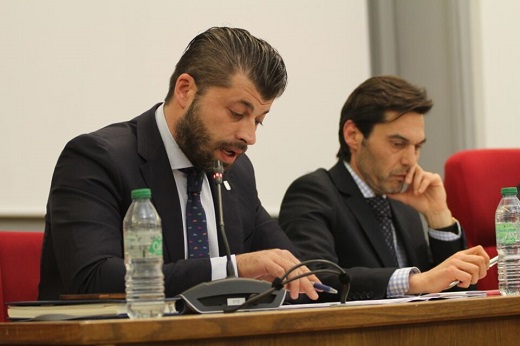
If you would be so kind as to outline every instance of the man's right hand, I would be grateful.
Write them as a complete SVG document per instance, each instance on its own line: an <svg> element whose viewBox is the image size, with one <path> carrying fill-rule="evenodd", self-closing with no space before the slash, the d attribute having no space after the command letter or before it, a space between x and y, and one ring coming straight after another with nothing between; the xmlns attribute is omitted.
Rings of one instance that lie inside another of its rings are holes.
<svg viewBox="0 0 520 346"><path fill-rule="evenodd" d="M448 288L453 281L459 281L458 287L467 288L472 284L476 284L478 280L486 276L490 258L483 248L479 245L456 253L434 268L424 273L412 274L409 281L410 285L407 294L435 293L440 292Z"/></svg>
<svg viewBox="0 0 520 346"><path fill-rule="evenodd" d="M292 267L300 263L298 259L287 250L275 249L272 249L236 255L238 274L241 277L259 279L271 282L276 278L280 278ZM291 282L285 287L289 290L291 299L297 299L300 293L304 293L313 300L318 299L318 294L313 286L313 282L320 282L318 278L314 275L310 275ZM310 271L306 266L302 266L292 272L287 278L290 278Z"/></svg>

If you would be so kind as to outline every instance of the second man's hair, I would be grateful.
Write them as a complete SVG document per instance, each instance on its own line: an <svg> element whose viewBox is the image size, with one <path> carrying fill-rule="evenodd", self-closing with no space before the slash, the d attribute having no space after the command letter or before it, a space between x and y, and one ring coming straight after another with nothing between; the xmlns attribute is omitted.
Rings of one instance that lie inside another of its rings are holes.
<svg viewBox="0 0 520 346"><path fill-rule="evenodd" d="M345 142L343 134L343 127L348 120L352 120L365 138L368 138L375 124L386 122L385 114L389 111L397 112L397 118L408 112L416 112L420 114L425 114L432 108L433 104L431 99L429 99L425 89L413 85L401 78L396 76L376 76L368 79L356 88L348 98L341 111L339 127L339 137L340 147L337 157L345 161L350 162L351 155L349 146Z"/></svg>

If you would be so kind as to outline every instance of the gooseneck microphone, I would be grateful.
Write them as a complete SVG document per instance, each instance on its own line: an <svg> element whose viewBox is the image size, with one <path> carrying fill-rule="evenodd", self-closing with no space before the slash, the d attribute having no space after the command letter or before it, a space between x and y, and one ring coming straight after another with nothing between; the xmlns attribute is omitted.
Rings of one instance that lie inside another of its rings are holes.
<svg viewBox="0 0 520 346"><path fill-rule="evenodd" d="M225 248L227 260L227 277L223 279L202 283L195 286L181 293L180 296L190 311L201 313L211 313L240 310L244 309L251 310L265 310L278 308L283 302L285 298L286 292L283 286L278 285L273 289L274 285L269 282L261 280L242 278L237 277L231 257L231 253L224 226L224 219L222 197L223 169L221 161L216 161L214 167L214 173L213 178L217 186L218 228Z"/></svg>
<svg viewBox="0 0 520 346"><path fill-rule="evenodd" d="M224 217L223 213L222 192L223 174L224 170L222 164L220 160L216 160L214 164L214 173L213 177L216 183L217 187L217 196L218 218L218 226L224 245L226 253L227 261L227 277L237 277L235 272L233 263L231 259L231 252L229 247L229 243L227 239L227 235L225 231Z"/></svg>

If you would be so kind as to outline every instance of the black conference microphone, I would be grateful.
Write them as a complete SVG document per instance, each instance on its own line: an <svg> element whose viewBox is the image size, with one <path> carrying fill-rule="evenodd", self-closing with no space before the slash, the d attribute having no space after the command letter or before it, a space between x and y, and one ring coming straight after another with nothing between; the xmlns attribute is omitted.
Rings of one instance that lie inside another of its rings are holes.
<svg viewBox="0 0 520 346"><path fill-rule="evenodd" d="M221 162L217 160L214 166L214 173L213 177L217 185L217 200L218 216L219 222L218 226L225 248L227 259L227 278L199 284L181 293L180 296L184 301L188 308L195 312L202 313L211 313L229 311L231 308L240 306L245 303L243 310L257 310L278 308L283 302L285 298L286 292L284 288L274 289L270 282L260 280L243 278L238 278L235 272L232 260L229 245L224 227L224 223L222 197L222 186L223 167ZM246 303L252 298L262 294L266 295L262 299L250 304ZM265 294L271 289L271 293Z"/></svg>

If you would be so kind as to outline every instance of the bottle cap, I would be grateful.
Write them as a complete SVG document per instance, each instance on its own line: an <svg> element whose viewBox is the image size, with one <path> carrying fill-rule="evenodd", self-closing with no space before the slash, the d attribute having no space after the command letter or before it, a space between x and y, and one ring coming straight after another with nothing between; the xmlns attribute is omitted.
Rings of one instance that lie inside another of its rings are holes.
<svg viewBox="0 0 520 346"><path fill-rule="evenodd" d="M501 189L501 194L505 196L506 195L516 195L517 193L518 192L516 187L505 187Z"/></svg>
<svg viewBox="0 0 520 346"><path fill-rule="evenodd" d="M136 189L132 190L131 194L131 198L134 199L144 199L151 198L151 190L148 188L144 188L140 189Z"/></svg>

